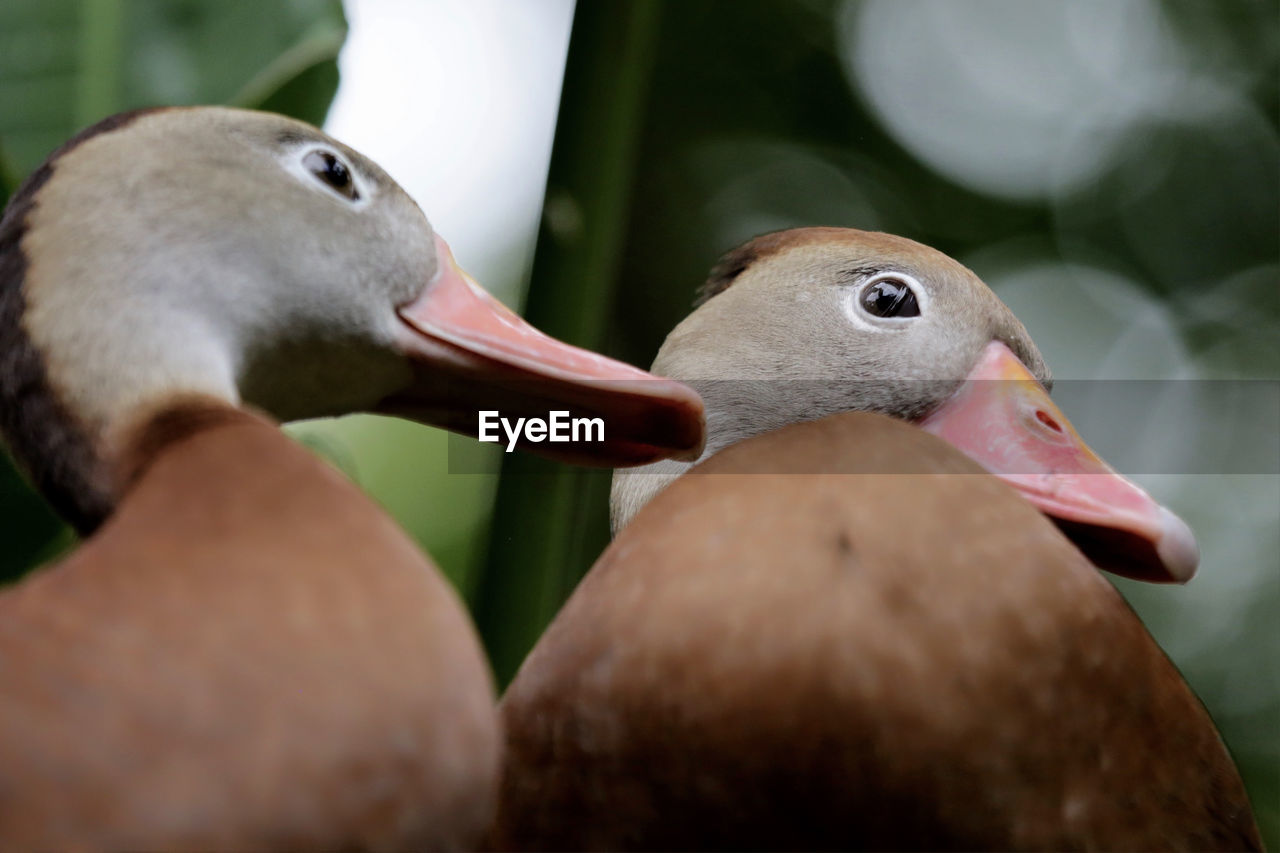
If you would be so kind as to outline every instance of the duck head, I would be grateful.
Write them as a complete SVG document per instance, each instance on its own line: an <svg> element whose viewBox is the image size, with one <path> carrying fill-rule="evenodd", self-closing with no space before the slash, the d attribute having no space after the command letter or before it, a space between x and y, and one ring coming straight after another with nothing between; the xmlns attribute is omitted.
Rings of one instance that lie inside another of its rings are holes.
<svg viewBox="0 0 1280 853"><path fill-rule="evenodd" d="M197 394L255 406L283 421L364 410L396 414L465 432L475 432L479 407L520 415L560 408L605 418L605 441L591 444L528 444L547 455L604 465L637 464L672 455L697 456L701 441L701 402L687 387L551 339L529 326L467 278L412 199L376 164L309 125L270 113L202 107L142 111L109 118L62 146L15 194L0 225L0 416L10 447L51 501L84 532L101 521L119 496L112 458L129 424L177 395Z"/></svg>
<svg viewBox="0 0 1280 853"><path fill-rule="evenodd" d="M944 254L905 238L842 228L802 228L761 236L726 254L701 291L696 310L670 333L651 369L697 387L707 405L707 455L746 438L793 423L845 411L873 411L916 423L950 442L1010 484L1045 513L1100 567L1144 580L1186 582L1198 566L1198 549L1187 525L1107 465L1088 448L1048 396L1052 377L1023 325L976 275ZM611 509L615 531L689 464L668 461L615 475Z"/></svg>

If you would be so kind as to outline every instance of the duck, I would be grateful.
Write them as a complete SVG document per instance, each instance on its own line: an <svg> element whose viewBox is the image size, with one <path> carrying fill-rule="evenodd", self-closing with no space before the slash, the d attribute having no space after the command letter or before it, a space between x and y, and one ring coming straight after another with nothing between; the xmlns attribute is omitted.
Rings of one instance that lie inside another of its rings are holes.
<svg viewBox="0 0 1280 853"><path fill-rule="evenodd" d="M526 437L520 446L561 459L607 466L698 454L702 439L702 403L688 387L546 337L481 289L458 265L415 202L375 163L312 126L275 114L218 107L144 109L107 118L70 139L20 185L0 220L0 426L9 449L38 491L85 537L73 552L0 591L0 842L4 849L464 849L474 847L495 809L502 745L492 674L462 601L432 562L359 487L281 432L280 422L369 410L476 435L480 408L516 414L564 409L602 418L609 431L597 440L553 444Z"/></svg>
<svg viewBox="0 0 1280 853"><path fill-rule="evenodd" d="M1100 569L1156 582L1187 582L1199 555L1189 527L1094 455L1047 395L1052 376L1024 327L975 274L941 253L904 237L822 226L774 232L733 249L713 270L692 313L668 336L651 368L698 389L706 405L707 440L702 457L615 471L611 510L616 535L525 660L500 701L507 751L499 809L486 843L493 849L1087 849L1258 850L1262 845L1243 782L1208 712Z"/></svg>

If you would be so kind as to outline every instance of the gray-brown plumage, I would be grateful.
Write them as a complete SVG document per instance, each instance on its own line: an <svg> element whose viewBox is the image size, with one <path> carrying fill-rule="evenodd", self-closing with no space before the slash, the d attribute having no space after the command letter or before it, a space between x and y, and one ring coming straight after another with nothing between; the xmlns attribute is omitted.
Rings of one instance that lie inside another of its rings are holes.
<svg viewBox="0 0 1280 853"><path fill-rule="evenodd" d="M882 416L854 413L792 426L736 444L675 481L618 535L531 653L501 702L508 752L494 849L1257 850L1261 845L1241 780L1208 714L1117 592L1041 513L957 451L919 430Z"/></svg>
<svg viewBox="0 0 1280 853"><path fill-rule="evenodd" d="M490 676L475 635L452 589L392 521L342 476L285 437L270 421L211 400L192 397L148 417L126 443L138 472L125 500L95 536L60 564L41 571L0 597L0 841L8 849L386 849L421 848L466 849L491 813L500 746Z"/></svg>
<svg viewBox="0 0 1280 853"><path fill-rule="evenodd" d="M697 386L707 405L708 433L702 459L747 437L799 421L843 411L875 411L915 421L945 399L965 377L984 345L993 340L1004 342L1040 382L1051 385L1049 369L1021 323L970 270L932 248L898 236L844 228L814 227L764 234L726 253L700 290L697 308L670 333L655 358L654 370ZM850 297L864 281L887 276L912 278L925 309L909 322L873 324L873 318L855 326ZM610 499L615 533L656 493L688 467L690 462L660 461L649 466L617 471Z"/></svg>
<svg viewBox="0 0 1280 853"><path fill-rule="evenodd" d="M610 465L696 451L701 442L701 405L688 389L541 336L466 280L413 201L376 165L308 125L269 114L217 108L143 111L106 120L65 145L18 190L0 223L0 422L11 451L44 494L89 538L75 552L0 593L0 849L467 849L493 817L501 747L491 676L473 627L451 586L385 514L339 474L288 439L272 420L381 409L465 430L476 406L586 404L629 419L611 442L569 451Z"/></svg>
<svg viewBox="0 0 1280 853"><path fill-rule="evenodd" d="M1022 326L973 273L936 251L900 237L817 227L765 235L730 253L712 275L699 306L665 341L653 368L698 387L707 403L707 451L696 466L666 461L614 475L615 538L528 657L501 702L508 751L497 823L488 842L496 849L802 849L1241 850L1261 847L1244 787L1211 718L1121 597L1032 500L1053 516L1118 499L1139 507L1150 522L1114 536L1110 508L1075 524L1074 540L1109 568L1138 577L1185 581L1196 566L1195 545L1184 525L1093 457L1044 395L1047 369ZM943 411L974 413L969 402L1016 401L1011 412L982 412L966 453L1013 445L1047 449L1053 466L1000 471L1016 489L910 421L936 424ZM907 289L916 310L892 310Z"/></svg>

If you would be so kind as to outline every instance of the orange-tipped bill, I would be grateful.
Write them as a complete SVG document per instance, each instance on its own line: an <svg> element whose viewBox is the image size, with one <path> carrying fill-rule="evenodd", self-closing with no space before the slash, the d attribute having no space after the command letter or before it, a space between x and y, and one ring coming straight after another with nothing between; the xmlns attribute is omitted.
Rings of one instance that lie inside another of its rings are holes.
<svg viewBox="0 0 1280 853"><path fill-rule="evenodd" d="M420 297L399 309L401 347L416 370L414 386L384 401L377 409L476 436L484 425L480 412L497 413L508 425L565 412L562 421L600 421L604 429L584 428L581 440L556 441L535 432L512 439L518 447L570 462L612 466L640 465L664 458L694 459L700 454L705 436L701 398L687 386L554 339L537 330L487 293L455 264L447 243L436 237L439 271Z"/></svg>
<svg viewBox="0 0 1280 853"><path fill-rule="evenodd" d="M950 400L921 423L924 429L947 440L1015 488L1056 523L1097 566L1144 581L1184 583L1194 575L1200 558L1192 530L1179 518L1109 466L1085 444L1036 379L1003 343L991 342L975 368Z"/></svg>

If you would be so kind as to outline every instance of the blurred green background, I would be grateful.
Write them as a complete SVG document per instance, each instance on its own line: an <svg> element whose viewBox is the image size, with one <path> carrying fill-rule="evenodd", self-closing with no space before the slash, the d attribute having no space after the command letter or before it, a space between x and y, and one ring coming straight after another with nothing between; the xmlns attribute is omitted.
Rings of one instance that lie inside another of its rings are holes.
<svg viewBox="0 0 1280 853"><path fill-rule="evenodd" d="M718 254L763 230L826 223L889 231L930 243L973 267L1021 317L1061 380L1157 379L1146 416L1082 431L1105 456L1129 460L1133 475L1195 528L1205 556L1199 578L1177 590L1116 582L1212 712L1242 769L1269 846L1280 845L1280 481L1275 473L1280 355L1280 12L1273 0L1071 0L735 0L644 0L578 4L566 59L555 41L545 62L566 64L546 191L531 272L524 263L536 223L491 246L492 284L549 333L646 365ZM338 82L337 58L348 28L339 0L9 0L0 6L0 184L9 189L72 131L121 108L158 103L220 102L274 109L322 123ZM500 679L504 682L606 541L607 475L510 456L418 426L371 418L348 418L290 428L366 486L436 558L471 603ZM71 538L10 469L0 474L3 575L15 577L71 544ZM441 50L457 37L448 15L492 22L511 12L500 0L434 1L445 24L409 34L421 51ZM363 21L401 21L409 6L395 0L349 0L355 39ZM550 41L526 4L527 40ZM502 54L475 51L461 79ZM502 212L504 199L478 195L466 203ZM430 97L395 107L405 114L433 109ZM405 81L419 94L445 83L425 78ZM567 25L563 0L544 9ZM502 476L465 473L486 465Z"/></svg>

